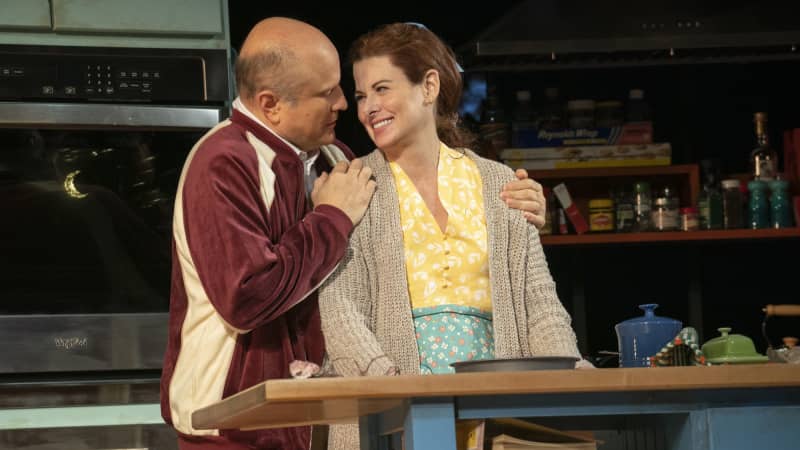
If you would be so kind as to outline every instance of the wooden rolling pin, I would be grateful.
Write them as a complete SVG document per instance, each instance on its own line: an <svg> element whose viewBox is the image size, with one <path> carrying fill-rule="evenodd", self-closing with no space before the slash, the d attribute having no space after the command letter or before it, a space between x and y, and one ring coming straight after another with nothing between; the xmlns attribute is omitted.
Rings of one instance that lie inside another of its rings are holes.
<svg viewBox="0 0 800 450"><path fill-rule="evenodd" d="M781 304L775 305L769 304L761 310L766 313L767 316L800 316L800 305L790 304Z"/></svg>

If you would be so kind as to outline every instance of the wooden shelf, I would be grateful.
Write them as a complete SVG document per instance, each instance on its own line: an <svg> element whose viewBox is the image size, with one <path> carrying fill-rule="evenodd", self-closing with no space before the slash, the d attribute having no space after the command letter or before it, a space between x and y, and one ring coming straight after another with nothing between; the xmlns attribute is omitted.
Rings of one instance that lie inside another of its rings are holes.
<svg viewBox="0 0 800 450"><path fill-rule="evenodd" d="M651 188L656 189L663 186L669 186L677 190L681 206L697 205L700 190L699 167L695 164L686 164L682 165L633 167L599 168L538 170L528 170L529 177L550 188L559 183L564 182L578 208L584 216L588 218L588 201L592 198L608 197L610 189L624 187L630 191L636 181L646 181L651 184Z"/></svg>
<svg viewBox="0 0 800 450"><path fill-rule="evenodd" d="M593 168L571 169L535 170L528 171L531 178L538 179L558 179L612 177L632 177L630 176L643 177L657 175L670 175L693 174L698 172L698 166L694 164L688 164L684 165L655 166L627 167Z"/></svg>
<svg viewBox="0 0 800 450"><path fill-rule="evenodd" d="M621 243L642 243L665 242L694 241L737 240L751 240L789 238L800 238L800 227L779 229L765 229L753 230L749 229L717 230L658 232L630 233L589 233L581 235L551 235L541 236L542 246L587 245Z"/></svg>

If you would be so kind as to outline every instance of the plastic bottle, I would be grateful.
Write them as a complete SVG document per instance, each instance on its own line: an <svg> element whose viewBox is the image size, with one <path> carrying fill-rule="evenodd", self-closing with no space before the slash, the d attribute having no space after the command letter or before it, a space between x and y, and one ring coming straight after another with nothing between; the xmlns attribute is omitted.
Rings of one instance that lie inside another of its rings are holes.
<svg viewBox="0 0 800 450"><path fill-rule="evenodd" d="M719 172L717 161L710 159L705 159L700 162L702 173L702 181L703 187L698 200L698 206L700 222L700 229L706 230L719 229L723 228L723 210L722 195L718 188Z"/></svg>
<svg viewBox="0 0 800 450"><path fill-rule="evenodd" d="M531 95L529 90L521 90L516 92L516 102L515 107L512 113L511 136L511 143L513 147L520 148L528 146L529 141L528 136L535 138L536 130L534 119L534 112L531 103Z"/></svg>
<svg viewBox="0 0 800 450"><path fill-rule="evenodd" d="M626 111L626 122L646 122L651 120L651 111L650 107L644 99L644 91L641 89L631 89L629 92L629 98Z"/></svg>
<svg viewBox="0 0 800 450"><path fill-rule="evenodd" d="M786 180L779 179L768 182L771 193L770 200L770 224L772 228L787 228L793 225L791 204L787 193L788 183Z"/></svg>
<svg viewBox="0 0 800 450"><path fill-rule="evenodd" d="M510 146L509 126L505 112L500 104L495 87L489 87L481 118L480 133L484 146L484 156L490 159L497 159L497 154L502 150Z"/></svg>
<svg viewBox="0 0 800 450"><path fill-rule="evenodd" d="M767 185L765 181L761 180L753 180L748 183L748 187L750 194L748 211L749 219L749 228L758 229L768 228L770 225L770 216L768 199L766 193Z"/></svg>
<svg viewBox="0 0 800 450"><path fill-rule="evenodd" d="M537 128L541 130L554 130L564 128L564 106L559 97L559 88L551 87L545 90L544 101L536 115Z"/></svg>

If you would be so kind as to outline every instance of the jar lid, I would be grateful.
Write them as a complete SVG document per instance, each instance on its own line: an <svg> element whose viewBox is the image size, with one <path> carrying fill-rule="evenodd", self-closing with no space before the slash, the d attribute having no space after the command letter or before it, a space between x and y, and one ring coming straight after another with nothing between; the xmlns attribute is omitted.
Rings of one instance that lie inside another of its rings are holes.
<svg viewBox="0 0 800 450"><path fill-rule="evenodd" d="M613 201L609 198L600 198L596 199L591 199L589 202L589 208L611 208L613 205Z"/></svg>
<svg viewBox="0 0 800 450"><path fill-rule="evenodd" d="M516 99L519 101L528 101L531 99L531 95L530 91L526 90L521 90L516 92Z"/></svg>
<svg viewBox="0 0 800 450"><path fill-rule="evenodd" d="M739 189L741 182L737 179L726 179L721 181L721 184L723 188L730 189Z"/></svg>
<svg viewBox="0 0 800 450"><path fill-rule="evenodd" d="M570 110L574 110L595 109L595 101L588 99L580 99L578 100L570 100L567 104L567 108Z"/></svg>
<svg viewBox="0 0 800 450"><path fill-rule="evenodd" d="M677 199L675 199L668 197L659 197L655 199L654 204L658 206L672 206L674 203L675 205L673 206L677 206Z"/></svg>

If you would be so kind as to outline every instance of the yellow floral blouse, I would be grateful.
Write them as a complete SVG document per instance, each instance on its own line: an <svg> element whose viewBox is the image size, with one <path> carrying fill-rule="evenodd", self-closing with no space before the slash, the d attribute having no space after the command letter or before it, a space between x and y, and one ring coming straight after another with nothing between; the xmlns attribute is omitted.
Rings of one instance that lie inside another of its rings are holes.
<svg viewBox="0 0 800 450"><path fill-rule="evenodd" d="M438 170L438 191L441 202L448 214L446 229L443 233L415 186L398 164L390 163L398 191L408 285L421 359L422 373L447 373L453 371L448 364L458 361L493 358L494 349L491 322L492 307L489 283L487 232L480 174L474 161L441 143Z"/></svg>

